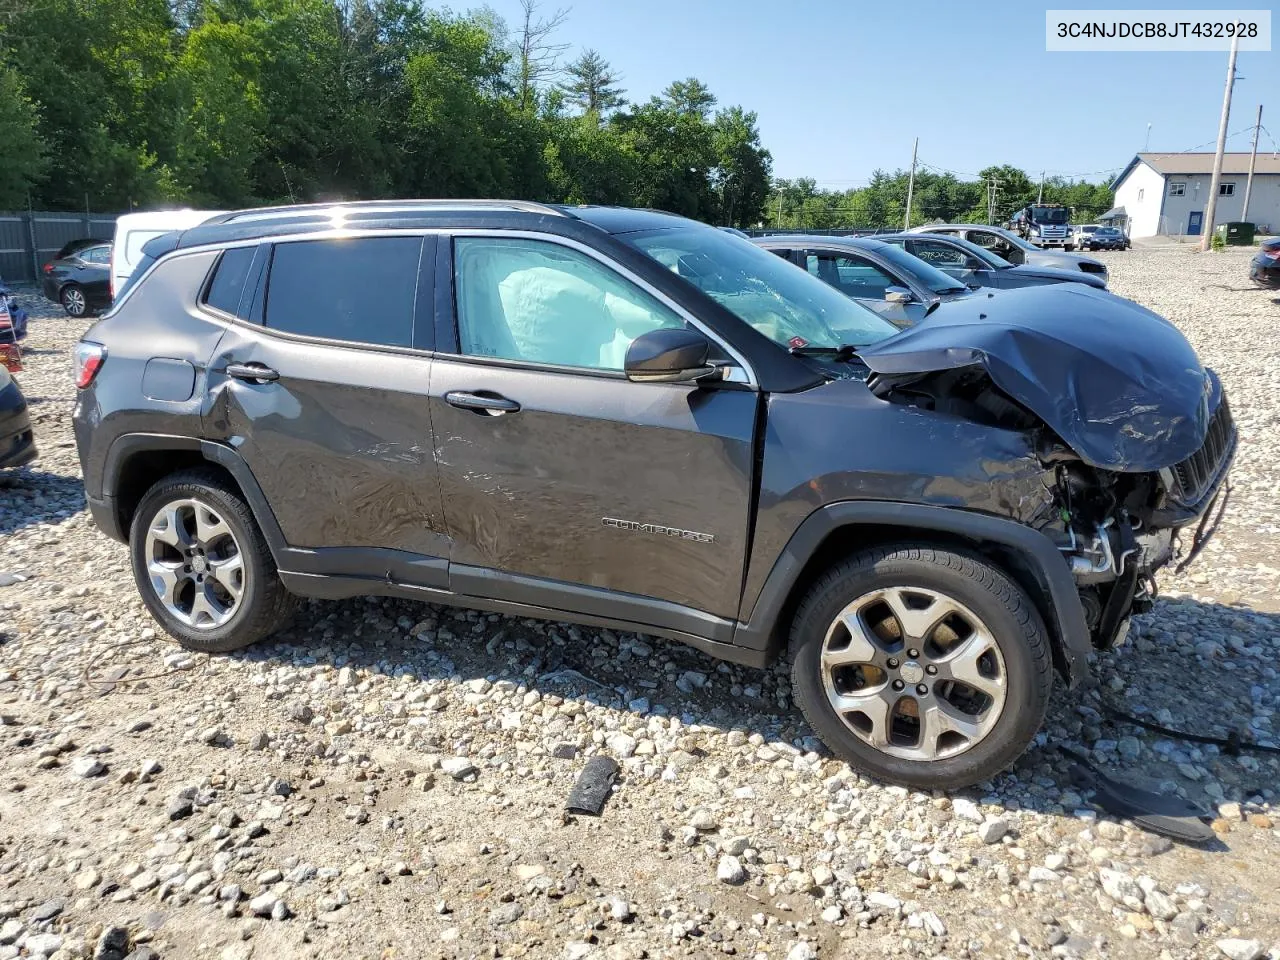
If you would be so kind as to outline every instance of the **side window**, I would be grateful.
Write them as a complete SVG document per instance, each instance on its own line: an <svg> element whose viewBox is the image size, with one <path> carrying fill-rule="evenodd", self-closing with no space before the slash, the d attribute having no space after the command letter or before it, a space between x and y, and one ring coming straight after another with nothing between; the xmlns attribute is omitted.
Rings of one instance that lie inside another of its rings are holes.
<svg viewBox="0 0 1280 960"><path fill-rule="evenodd" d="M983 268L981 263L963 250L943 242L928 240L915 240L912 245L912 253L920 259L941 270L975 270Z"/></svg>
<svg viewBox="0 0 1280 960"><path fill-rule="evenodd" d="M380 345L408 347L412 344L414 309L422 242L421 237L369 237L277 243L272 257L265 302L264 323L268 328L301 335Z"/></svg>
<svg viewBox="0 0 1280 960"><path fill-rule="evenodd" d="M900 281L881 270L869 261L859 257L837 255L830 253L811 253L806 256L806 267L810 273L849 296L861 299L883 299L888 286L902 286Z"/></svg>
<svg viewBox="0 0 1280 960"><path fill-rule="evenodd" d="M97 246L89 248L81 253L81 258L89 263L100 264L108 264L110 261L110 248L105 246Z"/></svg>
<svg viewBox="0 0 1280 960"><path fill-rule="evenodd" d="M207 289L203 303L224 313L234 316L238 314L238 309L245 282L257 247L249 246L228 249L222 254L215 267L213 277Z"/></svg>
<svg viewBox="0 0 1280 960"><path fill-rule="evenodd" d="M636 337L656 329L684 327L684 320L667 306L591 257L558 244L537 240L485 237L458 237L454 242L454 268L459 341L462 354L557 365L622 371L627 348Z"/></svg>
<svg viewBox="0 0 1280 960"><path fill-rule="evenodd" d="M971 242L988 249L996 249L1004 240L996 234L985 231L971 230L968 233L967 239Z"/></svg>

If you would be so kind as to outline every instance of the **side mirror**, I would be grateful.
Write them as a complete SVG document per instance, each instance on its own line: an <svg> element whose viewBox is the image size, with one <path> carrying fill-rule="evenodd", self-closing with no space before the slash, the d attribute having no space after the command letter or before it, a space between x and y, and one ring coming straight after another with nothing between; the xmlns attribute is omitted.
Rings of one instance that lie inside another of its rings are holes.
<svg viewBox="0 0 1280 960"><path fill-rule="evenodd" d="M626 351L624 367L627 378L634 382L679 382L696 380L715 373L718 368L708 363L710 343L700 332L684 328L671 328L651 331L634 339Z"/></svg>
<svg viewBox="0 0 1280 960"><path fill-rule="evenodd" d="M884 300L890 303L908 303L912 301L913 297L910 291L904 287L896 286L890 286L885 289Z"/></svg>

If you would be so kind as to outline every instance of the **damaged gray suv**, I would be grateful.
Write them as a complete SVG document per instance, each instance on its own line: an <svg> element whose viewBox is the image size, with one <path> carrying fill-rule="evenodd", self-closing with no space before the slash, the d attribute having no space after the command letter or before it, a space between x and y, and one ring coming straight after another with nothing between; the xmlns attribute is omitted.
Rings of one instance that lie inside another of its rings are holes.
<svg viewBox="0 0 1280 960"><path fill-rule="evenodd" d="M386 595L668 636L730 661L759 666L789 655L797 704L834 753L873 776L925 788L955 788L991 777L1019 757L1042 723L1055 671L1070 690L1090 681L1089 652L1112 645L1154 594L1153 574L1182 551L1187 561L1213 530L1237 437L1220 384L1173 325L1138 305L1078 284L1005 290L943 304L903 332L813 277L739 237L678 217L648 211L519 203L409 201L240 211L152 241L126 290L78 346L75 427L90 511L104 533L128 543L136 584L152 615L185 647L226 652L269 636L287 621L298 597Z"/></svg>

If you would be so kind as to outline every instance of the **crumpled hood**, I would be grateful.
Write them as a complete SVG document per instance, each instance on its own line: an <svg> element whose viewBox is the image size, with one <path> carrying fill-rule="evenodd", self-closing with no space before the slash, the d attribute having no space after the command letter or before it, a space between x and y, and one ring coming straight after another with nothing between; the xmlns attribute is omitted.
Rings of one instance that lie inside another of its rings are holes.
<svg viewBox="0 0 1280 960"><path fill-rule="evenodd" d="M1085 461L1100 468L1131 472L1153 471L1183 461L1203 444L1207 428L1209 396L1214 393L1215 379L1203 369L1191 345L1171 323L1144 307L1102 291L1075 283L998 291L940 305L922 323L858 352L872 371L884 374L921 373L981 364L996 385L1042 419Z"/></svg>

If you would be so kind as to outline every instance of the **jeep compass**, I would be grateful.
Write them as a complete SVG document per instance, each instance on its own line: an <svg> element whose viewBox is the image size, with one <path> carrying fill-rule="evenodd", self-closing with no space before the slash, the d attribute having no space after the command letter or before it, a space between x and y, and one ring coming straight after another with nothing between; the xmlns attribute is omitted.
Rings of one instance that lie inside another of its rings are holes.
<svg viewBox="0 0 1280 960"><path fill-rule="evenodd" d="M102 531L127 543L137 587L154 618L188 649L227 652L269 636L287 621L298 597L389 595L666 636L744 665L790 657L795 701L833 752L871 775L926 788L954 788L990 777L1017 759L1042 723L1055 671L1070 690L1090 681L1089 651L1111 645L1153 594L1155 572L1182 552L1187 561L1213 530L1237 437L1221 386L1173 325L1134 303L1076 283L996 291L943 303L904 332L794 265L730 233L654 211L490 201L395 201L233 212L152 240L118 301L78 344L75 425L90 511Z"/></svg>

